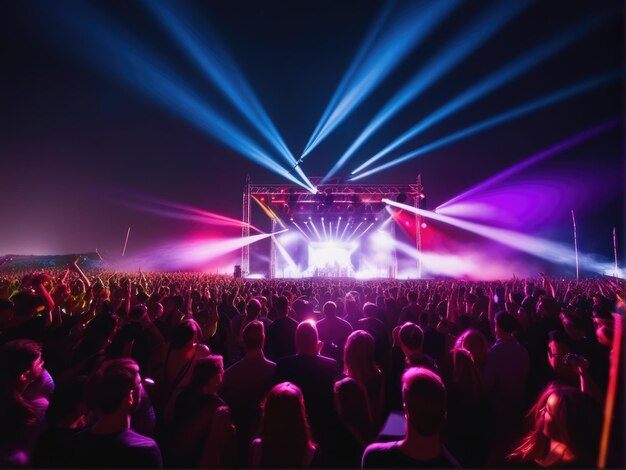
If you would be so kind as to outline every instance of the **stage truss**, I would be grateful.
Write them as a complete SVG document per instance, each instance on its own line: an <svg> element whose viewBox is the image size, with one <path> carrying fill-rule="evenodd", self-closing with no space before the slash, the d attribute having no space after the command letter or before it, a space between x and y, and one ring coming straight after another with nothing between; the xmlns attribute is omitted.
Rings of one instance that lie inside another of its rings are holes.
<svg viewBox="0 0 626 470"><path fill-rule="evenodd" d="M384 198L393 199L402 193L411 198L415 207L419 208L424 195L421 174L417 176L415 184L353 184L340 182L328 183L321 183L322 178L311 177L310 180L317 189L317 193L312 193L301 186L290 184L253 184L249 175L247 175L243 193L243 214L242 237L250 237L251 213L251 203L253 197L269 197L272 204L283 204L289 207L294 205L327 204L335 206L339 209L352 204L371 205L384 204L380 202ZM422 268L419 256L421 252L421 216L415 214L417 265L418 278L421 278ZM250 273L250 244L242 247L242 262L241 266L242 276L247 277ZM270 278L275 277L276 267L276 251L275 244L272 240L270 247ZM276 221L272 219L272 231L276 230ZM389 276L395 278L397 266ZM396 233L392 225L392 235Z"/></svg>

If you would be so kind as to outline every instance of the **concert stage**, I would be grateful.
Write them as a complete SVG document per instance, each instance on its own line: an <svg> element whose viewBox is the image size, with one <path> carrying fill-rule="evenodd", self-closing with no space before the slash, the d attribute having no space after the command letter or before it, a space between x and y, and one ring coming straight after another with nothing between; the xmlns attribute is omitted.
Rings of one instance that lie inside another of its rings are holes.
<svg viewBox="0 0 626 470"><path fill-rule="evenodd" d="M252 207L258 207L271 221L271 240L269 248L269 278L396 278L398 274L398 256L396 242L396 220L402 211L388 206L383 200L388 199L420 208L425 195L419 175L414 184L349 184L338 181L322 182L322 178L309 178L318 192L313 193L297 185L275 184L254 184L247 178L243 194L243 220L242 237L250 237L250 227L255 225L252 219ZM406 221L403 229L410 231L412 247L421 253L421 217L416 214L402 214ZM251 250L248 244L242 248L241 276L246 277L250 275ZM422 276L419 255L414 261L418 278Z"/></svg>

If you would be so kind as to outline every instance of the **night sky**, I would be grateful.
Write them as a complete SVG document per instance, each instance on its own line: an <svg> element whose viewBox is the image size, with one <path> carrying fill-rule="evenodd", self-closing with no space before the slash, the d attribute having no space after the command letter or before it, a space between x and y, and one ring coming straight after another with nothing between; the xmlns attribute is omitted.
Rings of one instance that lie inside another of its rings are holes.
<svg viewBox="0 0 626 470"><path fill-rule="evenodd" d="M140 1L106 1L90 2L17 0L0 2L0 44L2 49L0 151L1 159L0 254L57 254L86 251L120 252L128 225L134 227L128 250L146 249L166 241L214 234L209 227L143 213L126 205L137 195L154 197L241 219L241 193L246 173L257 183L281 183L287 180L259 166L106 70L116 67L116 61L70 30L70 25L101 31L123 42L128 36L155 55L211 102L216 110L261 144L268 147L181 50ZM298 159L333 93L384 3L376 1L249 1L178 2L173 5L191 11L199 26L208 22L236 62L293 154ZM536 1L394 117L364 145L339 174L345 175L419 120L492 71L555 34L604 10L610 19L550 59L437 124L392 153L394 157L521 104L598 75L623 68L624 45L623 1ZM623 114L623 78L595 89L456 142L361 181L374 183L412 183L421 172L429 210L489 177L554 144ZM615 225L622 240L624 207L623 124L533 167L518 177L551 179L566 174L571 182L547 222L532 231L568 243L571 231L571 209L577 210L582 248L610 258L610 232ZM462 4L435 29L328 138L307 157L302 167L308 176L323 176L390 96L412 76L475 14L492 3L473 0ZM237 230L223 232L231 237Z"/></svg>

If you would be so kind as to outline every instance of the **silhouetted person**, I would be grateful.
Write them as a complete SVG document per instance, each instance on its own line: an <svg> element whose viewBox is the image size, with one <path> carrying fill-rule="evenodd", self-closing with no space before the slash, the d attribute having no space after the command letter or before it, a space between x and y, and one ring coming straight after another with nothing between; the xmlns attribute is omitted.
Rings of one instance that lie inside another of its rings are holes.
<svg viewBox="0 0 626 470"><path fill-rule="evenodd" d="M250 450L250 460L252 468L305 468L318 466L319 450L311 436L302 393L298 387L288 382L284 382L273 387L268 394L262 405L263 411L258 436L252 443Z"/></svg>
<svg viewBox="0 0 626 470"><path fill-rule="evenodd" d="M233 421L237 429L237 439L239 443L239 457L247 455L248 447L258 427L261 414L261 402L274 383L276 364L266 359L263 352L264 338L264 324L255 320L246 325L242 333L242 338L246 352L244 357L226 370L220 391L220 395L229 405L232 413ZM240 465L245 466L248 462L241 460Z"/></svg>
<svg viewBox="0 0 626 470"><path fill-rule="evenodd" d="M406 422L405 437L399 441L372 444L367 447L362 457L362 468L460 468L459 464L443 445L441 438L441 433L446 418L447 404L447 398L445 386L439 377L433 372L424 368L411 368L404 374L402 382L402 393Z"/></svg>
<svg viewBox="0 0 626 470"><path fill-rule="evenodd" d="M139 404L140 394L140 383L139 366L131 359L116 359L103 364L97 372L91 376L87 385L87 403L96 415L96 421L90 428L71 437L64 446L62 460L65 467L122 467L127 468L146 467L162 467L161 451L155 441L130 429L130 418L132 410Z"/></svg>
<svg viewBox="0 0 626 470"><path fill-rule="evenodd" d="M337 316L337 306L335 302L328 301L324 305L322 310L324 317L316 323L316 325L320 339L324 344L322 352L325 356L333 358L340 364L343 362L343 352L346 341L348 337L353 330L351 325L347 321L342 319Z"/></svg>
<svg viewBox="0 0 626 470"><path fill-rule="evenodd" d="M295 334L296 355L281 359L277 362L276 381L281 382L288 381L298 386L302 391L314 439L319 443L324 457L329 458L333 457L334 435L337 419L334 407L334 382L338 373L337 362L333 359L318 355L323 345L318 339L318 334L314 323L306 321L299 324Z"/></svg>
<svg viewBox="0 0 626 470"><path fill-rule="evenodd" d="M275 299L274 304L276 319L267 327L265 335L265 355L272 361L295 354L295 345L294 343L295 331L299 323L289 316L289 302L286 297L280 296Z"/></svg>

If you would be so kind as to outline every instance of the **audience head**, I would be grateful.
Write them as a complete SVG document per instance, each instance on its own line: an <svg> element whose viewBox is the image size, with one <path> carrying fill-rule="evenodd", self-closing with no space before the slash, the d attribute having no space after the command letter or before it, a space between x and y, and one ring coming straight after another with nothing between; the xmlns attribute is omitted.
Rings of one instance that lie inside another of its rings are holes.
<svg viewBox="0 0 626 470"><path fill-rule="evenodd" d="M295 334L295 349L298 354L309 355L317 355L322 346L319 340L318 332L314 322L312 321L303 321L297 326Z"/></svg>
<svg viewBox="0 0 626 470"><path fill-rule="evenodd" d="M498 312L495 317L495 333L497 337L503 339L512 337L517 330L518 326L517 320L514 316L509 313L505 312Z"/></svg>
<svg viewBox="0 0 626 470"><path fill-rule="evenodd" d="M402 351L407 356L417 352L421 352L423 347L424 334L422 328L414 323L410 322L406 322L399 328L398 337Z"/></svg>
<svg viewBox="0 0 626 470"><path fill-rule="evenodd" d="M557 466L570 463L583 467L595 466L601 425L601 414L596 404L586 395L578 389L564 385L553 383L548 386L540 395L537 401L531 408L528 415L531 420L531 430L521 441L509 457L529 461L540 462L548 456L558 445L557 457L561 459L553 463Z"/></svg>
<svg viewBox="0 0 626 470"><path fill-rule="evenodd" d="M377 317L376 316L377 314L379 309L378 308L374 303L370 302L366 302L363 306L363 313L364 317L369 318Z"/></svg>
<svg viewBox="0 0 626 470"><path fill-rule="evenodd" d="M347 339L344 351L344 366L346 375L356 380L361 383L364 383L378 371L374 360L375 346L374 339L370 333L362 330L358 330L351 333Z"/></svg>
<svg viewBox="0 0 626 470"><path fill-rule="evenodd" d="M195 320L185 320L172 329L171 344L172 348L178 350L192 347L197 341L199 336L201 336L201 329Z"/></svg>
<svg viewBox="0 0 626 470"><path fill-rule="evenodd" d="M87 404L97 413L101 415L113 415L128 416L139 404L141 387L139 369L138 365L131 359L115 359L105 362L89 379L86 389Z"/></svg>
<svg viewBox="0 0 626 470"><path fill-rule="evenodd" d="M404 374L402 380L402 394L405 412L407 419L407 433L415 433L422 436L431 436L438 435L442 429L447 415L447 395L445 387L439 376L427 369L419 367L415 367L407 370Z"/></svg>
<svg viewBox="0 0 626 470"><path fill-rule="evenodd" d="M253 320L245 326L242 332L242 338L245 349L249 352L262 350L265 342L265 337L264 326L262 322L257 320Z"/></svg>
<svg viewBox="0 0 626 470"><path fill-rule="evenodd" d="M259 317L262 307L261 303L258 299L254 298L250 299L246 305L246 316L250 318L254 318L255 319Z"/></svg>
<svg viewBox="0 0 626 470"><path fill-rule="evenodd" d="M275 298L274 303L273 304L278 318L284 317L288 316L289 310L289 301L287 297L283 296L279 296Z"/></svg>
<svg viewBox="0 0 626 470"><path fill-rule="evenodd" d="M335 302L329 301L324 304L323 309L323 313L324 317L335 317L337 312L337 306Z"/></svg>
<svg viewBox="0 0 626 470"><path fill-rule="evenodd" d="M199 359L196 363L193 369L191 381L189 385L189 389L200 391L207 391L210 393L215 393L222 381L224 371L223 360L222 356L216 355L212 355Z"/></svg>
<svg viewBox="0 0 626 470"><path fill-rule="evenodd" d="M458 338L454 347L464 349L470 352L475 363L480 367L485 363L488 351L489 351L489 344L483 333L475 329L470 328L470 329L464 331Z"/></svg>
<svg viewBox="0 0 626 470"><path fill-rule="evenodd" d="M42 357L40 344L35 341L27 339L19 339L11 341L0 347L0 388L0 392L21 393L27 386L38 378L42 374L44 363Z"/></svg>

